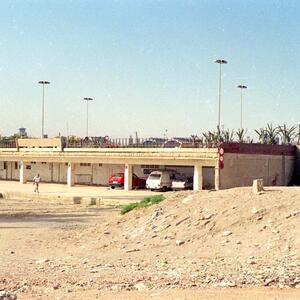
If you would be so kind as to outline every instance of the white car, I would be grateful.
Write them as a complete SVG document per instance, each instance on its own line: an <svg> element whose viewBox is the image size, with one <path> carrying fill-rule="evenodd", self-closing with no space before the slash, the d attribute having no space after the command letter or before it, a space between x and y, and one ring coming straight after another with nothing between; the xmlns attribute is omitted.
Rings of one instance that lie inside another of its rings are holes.
<svg viewBox="0 0 300 300"><path fill-rule="evenodd" d="M175 172L171 171L164 170L162 171L155 171L151 172L147 180L146 181L146 188L152 190L160 190L165 191L170 190L172 185L172 181L175 177Z"/></svg>
<svg viewBox="0 0 300 300"><path fill-rule="evenodd" d="M190 176L181 175L172 181L172 187L171 185L172 190L177 190L192 189L193 187L193 178L194 177Z"/></svg>

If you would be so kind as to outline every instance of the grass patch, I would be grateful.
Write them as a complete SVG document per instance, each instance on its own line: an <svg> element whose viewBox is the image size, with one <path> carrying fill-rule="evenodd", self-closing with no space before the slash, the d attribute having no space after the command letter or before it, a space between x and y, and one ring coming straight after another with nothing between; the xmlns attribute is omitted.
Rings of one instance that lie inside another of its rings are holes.
<svg viewBox="0 0 300 300"><path fill-rule="evenodd" d="M122 215L125 214L134 209L143 208L151 205L156 204L164 200L165 199L163 195L152 195L154 196L149 196L145 197L139 202L132 203L124 206L122 207L121 212Z"/></svg>

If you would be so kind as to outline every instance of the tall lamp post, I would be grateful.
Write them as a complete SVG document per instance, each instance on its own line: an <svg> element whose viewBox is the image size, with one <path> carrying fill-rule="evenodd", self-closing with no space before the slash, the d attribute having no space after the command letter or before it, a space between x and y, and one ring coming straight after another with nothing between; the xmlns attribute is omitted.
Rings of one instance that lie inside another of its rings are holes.
<svg viewBox="0 0 300 300"><path fill-rule="evenodd" d="M89 102L93 100L93 98L87 98L87 97L82 100L86 101L86 137L88 137L88 106Z"/></svg>
<svg viewBox="0 0 300 300"><path fill-rule="evenodd" d="M243 128L243 89L245 89L248 87L244 85L238 85L237 88L239 88L241 92L240 97L240 130L244 129Z"/></svg>
<svg viewBox="0 0 300 300"><path fill-rule="evenodd" d="M227 61L222 59L218 59L214 61L216 62L214 63L218 63L219 65L219 80L218 97L218 126L220 129L220 122L221 100L221 84L222 68L222 64L227 64Z"/></svg>
<svg viewBox="0 0 300 300"><path fill-rule="evenodd" d="M42 138L44 138L44 119L45 119L44 104L45 100L43 99L45 98L44 95L44 90L45 84L50 84L50 82L48 81L39 81L38 84L42 84L43 85L42 94L42 133L41 131L42 135Z"/></svg>

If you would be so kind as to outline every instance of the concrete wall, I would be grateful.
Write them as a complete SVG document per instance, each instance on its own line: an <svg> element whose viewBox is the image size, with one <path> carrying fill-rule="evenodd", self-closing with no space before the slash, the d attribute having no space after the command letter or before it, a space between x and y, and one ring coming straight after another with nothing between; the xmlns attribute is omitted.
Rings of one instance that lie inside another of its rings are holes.
<svg viewBox="0 0 300 300"><path fill-rule="evenodd" d="M235 187L252 185L254 179L262 178L265 186L280 185L288 185L292 179L294 167L294 162L295 160L293 156L283 155L243 154L225 153L224 158L224 168L220 170L220 188L222 189Z"/></svg>
<svg viewBox="0 0 300 300"><path fill-rule="evenodd" d="M7 180L18 180L19 178L19 166L18 162L14 162L12 161L8 162L0 161L0 179Z"/></svg>
<svg viewBox="0 0 300 300"><path fill-rule="evenodd" d="M293 180L294 183L299 185L300 183L300 145L297 145L296 148L295 160L295 164Z"/></svg>
<svg viewBox="0 0 300 300"><path fill-rule="evenodd" d="M202 168L203 180L203 189L214 189L215 187L215 167L204 167Z"/></svg>
<svg viewBox="0 0 300 300"><path fill-rule="evenodd" d="M26 138L28 139L18 139L17 143L19 148L56 148L61 150L62 148L62 143L61 138L45 138L41 139L37 138L36 139L32 139Z"/></svg>

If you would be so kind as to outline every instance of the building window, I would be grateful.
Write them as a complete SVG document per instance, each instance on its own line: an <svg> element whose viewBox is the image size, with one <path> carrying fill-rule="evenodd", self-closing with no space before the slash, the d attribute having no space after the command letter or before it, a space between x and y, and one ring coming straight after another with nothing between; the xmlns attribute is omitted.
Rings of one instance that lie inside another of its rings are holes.
<svg viewBox="0 0 300 300"><path fill-rule="evenodd" d="M32 161L33 162L29 162L32 164L36 164L36 162Z"/></svg>
<svg viewBox="0 0 300 300"><path fill-rule="evenodd" d="M15 162L14 165L14 169L17 170L18 168L18 162Z"/></svg>
<svg viewBox="0 0 300 300"><path fill-rule="evenodd" d="M7 170L7 162L3 162L3 169L6 170Z"/></svg>
<svg viewBox="0 0 300 300"><path fill-rule="evenodd" d="M47 164L47 162L43 162L40 164Z"/></svg>
<svg viewBox="0 0 300 300"><path fill-rule="evenodd" d="M31 169L31 165L26 165L26 169L29 170Z"/></svg>
<svg viewBox="0 0 300 300"><path fill-rule="evenodd" d="M99 163L99 167L102 167L104 165L100 164Z"/></svg>
<svg viewBox="0 0 300 300"><path fill-rule="evenodd" d="M80 166L91 166L91 164L89 163L80 163Z"/></svg>

